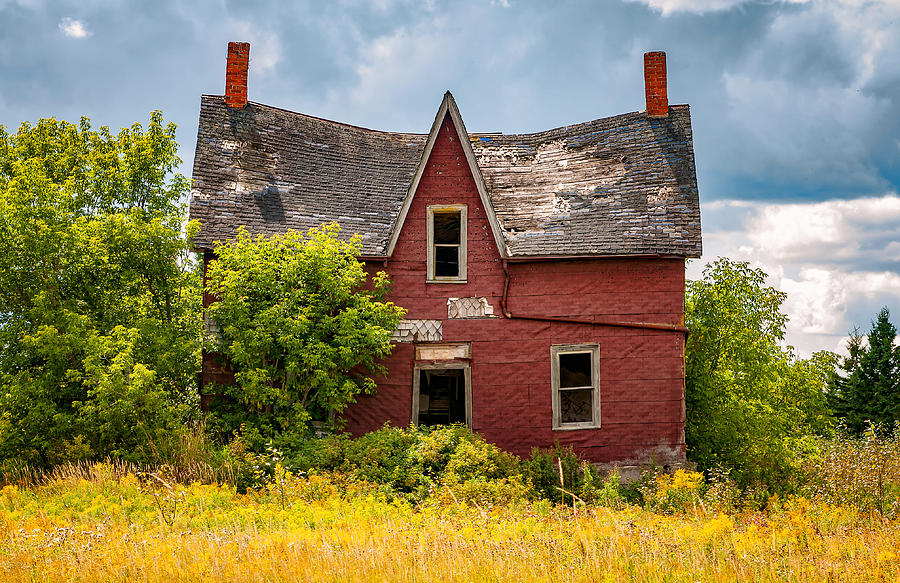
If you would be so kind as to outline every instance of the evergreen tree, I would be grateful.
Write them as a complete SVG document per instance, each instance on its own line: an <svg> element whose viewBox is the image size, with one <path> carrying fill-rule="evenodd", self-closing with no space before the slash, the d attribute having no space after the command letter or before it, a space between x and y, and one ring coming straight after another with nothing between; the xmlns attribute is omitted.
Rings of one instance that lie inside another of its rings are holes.
<svg viewBox="0 0 900 583"><path fill-rule="evenodd" d="M862 434L870 421L891 431L900 419L900 349L894 345L898 329L890 322L889 310L885 307L879 312L867 337L867 346L863 346L860 335L854 331L848 343L849 355L842 364L843 375L835 375L829 384L830 402L836 415L843 418L846 428L853 434Z"/></svg>
<svg viewBox="0 0 900 583"><path fill-rule="evenodd" d="M826 396L827 403L836 417L842 419L845 426L854 434L859 434L864 426L864 419L856 419L852 403L851 395L855 395L857 391L859 368L861 357L865 354L864 335L860 332L858 327L854 327L847 341L848 356L844 357L839 366L839 370L835 370L828 382Z"/></svg>

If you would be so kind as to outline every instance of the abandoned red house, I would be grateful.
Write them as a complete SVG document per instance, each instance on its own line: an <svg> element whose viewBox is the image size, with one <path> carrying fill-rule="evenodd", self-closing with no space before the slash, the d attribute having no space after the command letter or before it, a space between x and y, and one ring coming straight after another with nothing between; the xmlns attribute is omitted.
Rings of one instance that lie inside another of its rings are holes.
<svg viewBox="0 0 900 583"><path fill-rule="evenodd" d="M689 106L667 104L665 53L654 52L644 55L646 109L532 134L468 133L452 94L446 93L428 134L375 131L247 101L248 43L229 43L225 96L202 96L190 213L202 226L193 243L209 263L216 241L229 239L241 225L251 233L269 234L339 222L343 234L363 237L363 259L372 271L385 270L393 278L392 300L408 309L376 395L361 397L345 414L348 430L358 435L389 422L395 425L464 422L492 442L513 453L527 454L533 446L570 445L593 462L682 464L684 460L684 260L701 254L700 218ZM222 370L205 354L202 381L221 380Z"/></svg>

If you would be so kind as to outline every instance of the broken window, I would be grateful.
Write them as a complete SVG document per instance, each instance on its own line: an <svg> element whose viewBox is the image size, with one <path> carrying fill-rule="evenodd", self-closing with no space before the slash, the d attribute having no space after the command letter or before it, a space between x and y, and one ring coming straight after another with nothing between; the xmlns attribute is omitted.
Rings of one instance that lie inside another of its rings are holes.
<svg viewBox="0 0 900 583"><path fill-rule="evenodd" d="M428 281L466 281L466 205L449 205L447 206L428 206L428 223L427 227L428 245Z"/></svg>
<svg viewBox="0 0 900 583"><path fill-rule="evenodd" d="M599 345L591 344L583 345L563 345L551 347L551 364L553 400L553 429L574 429L600 427L599 375Z"/></svg>
<svg viewBox="0 0 900 583"><path fill-rule="evenodd" d="M429 365L415 368L414 373L412 424L432 426L456 423L471 424L471 392L469 388L469 369L467 365L449 366Z"/></svg>

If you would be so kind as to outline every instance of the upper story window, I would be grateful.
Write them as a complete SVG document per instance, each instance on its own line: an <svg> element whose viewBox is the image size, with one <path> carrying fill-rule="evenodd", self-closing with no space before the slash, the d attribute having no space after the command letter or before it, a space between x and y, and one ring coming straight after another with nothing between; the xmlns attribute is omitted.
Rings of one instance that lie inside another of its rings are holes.
<svg viewBox="0 0 900 583"><path fill-rule="evenodd" d="M551 356L553 429L575 429L596 428L600 426L599 359L599 344L582 344L580 345L561 345L551 346Z"/></svg>
<svg viewBox="0 0 900 583"><path fill-rule="evenodd" d="M466 282L466 254L467 248L466 235L467 207L462 205L427 206L427 281L432 282Z"/></svg>

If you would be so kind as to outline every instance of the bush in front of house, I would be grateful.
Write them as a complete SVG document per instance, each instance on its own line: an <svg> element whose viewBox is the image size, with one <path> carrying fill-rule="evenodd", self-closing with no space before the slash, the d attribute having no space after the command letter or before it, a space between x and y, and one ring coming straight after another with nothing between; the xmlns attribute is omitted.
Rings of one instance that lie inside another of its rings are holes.
<svg viewBox="0 0 900 583"><path fill-rule="evenodd" d="M309 473L338 472L387 487L392 492L415 501L422 501L434 497L471 501L498 502L530 497L533 493L527 478L523 473L519 459L489 443L463 425L399 428L386 425L380 429L354 439L345 434L307 440L286 457L285 464L293 470Z"/></svg>
<svg viewBox="0 0 900 583"><path fill-rule="evenodd" d="M387 300L391 282L383 271L370 277L359 257L363 245L359 237L342 238L336 222L302 233L292 230L280 235L253 237L242 227L231 240L216 245L216 258L207 264L205 291L217 299L206 310L220 331L208 348L226 357L234 372L234 382L222 387L233 407L216 421L231 431L242 424L256 431L264 440L277 442L279 447L293 449L319 426L326 425L360 394L374 394L376 387L373 375L387 372L381 360L392 352L391 336L406 311Z"/></svg>
<svg viewBox="0 0 900 583"><path fill-rule="evenodd" d="M574 501L597 502L612 506L618 506L623 502L618 482L618 474L612 474L605 479L589 462L580 458L570 446L561 446L558 442L553 449L534 448L529 459L521 461L523 472L532 484L538 496L546 499L570 504Z"/></svg>
<svg viewBox="0 0 900 583"><path fill-rule="evenodd" d="M569 447L557 446L551 449L534 449L530 458L524 460L489 443L464 425L401 428L386 426L357 438L341 434L306 440L284 453L270 448L265 454L255 454L242 447L240 437L228 447L244 461L244 471L237 469L238 487L254 486L272 477L272 473L281 463L289 472L308 474L338 473L381 486L389 493L416 502L431 500L486 504L541 498L568 504L594 503L618 507L626 502L616 473L603 478L589 462L582 459Z"/></svg>

